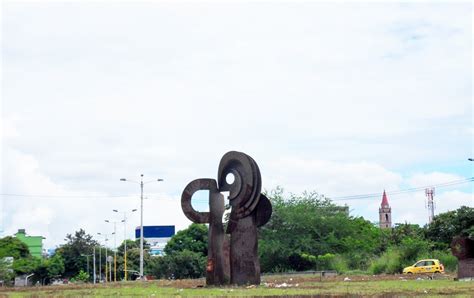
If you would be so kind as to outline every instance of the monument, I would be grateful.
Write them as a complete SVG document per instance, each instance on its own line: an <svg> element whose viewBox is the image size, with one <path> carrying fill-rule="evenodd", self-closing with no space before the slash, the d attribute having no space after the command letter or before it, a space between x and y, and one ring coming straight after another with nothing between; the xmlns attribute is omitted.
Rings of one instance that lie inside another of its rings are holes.
<svg viewBox="0 0 474 298"><path fill-rule="evenodd" d="M452 254L457 257L458 261L458 274L457 278L460 280L474 280L474 240L464 236L457 236L452 239L451 246Z"/></svg>
<svg viewBox="0 0 474 298"><path fill-rule="evenodd" d="M261 176L257 163L249 156L242 152L230 151L223 156L218 167L217 181L209 178L196 179L187 185L182 194L181 203L184 214L192 221L196 223L209 223L208 250L208 260L206 270L206 285L212 285L235 284L239 285L246 284L260 284L260 265L258 255L258 249L257 228L267 223L272 215L272 207L268 198L261 193ZM209 212L198 212L192 208L191 199L194 193L199 190L209 190ZM224 196L220 192L227 192L231 210L226 229L222 218L225 210ZM228 178L233 176L233 180Z"/></svg>

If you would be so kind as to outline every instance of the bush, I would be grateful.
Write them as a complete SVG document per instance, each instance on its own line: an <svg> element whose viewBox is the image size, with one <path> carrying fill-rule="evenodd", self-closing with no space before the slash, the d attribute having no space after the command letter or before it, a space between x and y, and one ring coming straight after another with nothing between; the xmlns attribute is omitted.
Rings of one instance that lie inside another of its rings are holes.
<svg viewBox="0 0 474 298"><path fill-rule="evenodd" d="M340 255L335 255L332 262L332 268L329 268L335 270L339 273L344 273L348 271L349 271L349 269L348 262L344 256Z"/></svg>
<svg viewBox="0 0 474 298"><path fill-rule="evenodd" d="M76 281L87 282L89 279L89 275L88 273L83 271L84 270L80 270L80 271L73 279Z"/></svg>
<svg viewBox="0 0 474 298"><path fill-rule="evenodd" d="M431 247L431 243L428 241L416 238L404 238L401 243L398 247L400 251L401 255L401 259L403 260L403 265L409 266L415 263L422 255L426 255Z"/></svg>
<svg viewBox="0 0 474 298"><path fill-rule="evenodd" d="M304 271L308 270L315 269L317 262L317 257L309 254L303 253L299 254L295 253L288 257L288 261L292 269L296 271Z"/></svg>
<svg viewBox="0 0 474 298"><path fill-rule="evenodd" d="M207 258L201 254L187 250L183 250L172 254L157 258L150 271L156 278L174 278L178 279L189 278L198 278L204 276Z"/></svg>
<svg viewBox="0 0 474 298"><path fill-rule="evenodd" d="M428 254L423 255L422 259L423 258L430 258L437 259L444 265L445 269L445 271L453 272L457 270L458 262L457 258L456 257L452 255L450 251L446 251L436 250Z"/></svg>
<svg viewBox="0 0 474 298"><path fill-rule="evenodd" d="M390 248L379 257L373 260L370 265L368 271L372 274L377 274L386 273L390 274L399 273L403 270L403 266L401 260L401 255L400 251L396 248Z"/></svg>

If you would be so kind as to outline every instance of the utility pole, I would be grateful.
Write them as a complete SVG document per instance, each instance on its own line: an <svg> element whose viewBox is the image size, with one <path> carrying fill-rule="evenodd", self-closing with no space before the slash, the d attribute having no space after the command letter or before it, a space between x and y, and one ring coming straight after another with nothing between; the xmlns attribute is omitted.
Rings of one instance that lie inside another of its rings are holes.
<svg viewBox="0 0 474 298"><path fill-rule="evenodd" d="M93 251L93 284L96 284L96 257L95 246L94 244Z"/></svg>
<svg viewBox="0 0 474 298"><path fill-rule="evenodd" d="M117 222L115 221L105 220L106 223L113 223L114 227L114 232L112 233L114 236L114 280L116 283L117 279L116 277L117 257L117 252L116 235L116 226ZM112 280L112 276L110 274L110 280Z"/></svg>
<svg viewBox="0 0 474 298"><path fill-rule="evenodd" d="M127 216L127 211L123 211L123 220L120 222L124 223L124 279L126 282L128 278L127 263L127 236L126 232ZM116 209L113 209L113 212L115 212L119 213L120 211ZM133 209L129 212L136 212L137 210L138 209Z"/></svg>
<svg viewBox="0 0 474 298"><path fill-rule="evenodd" d="M101 269L102 271L101 264L101 246L99 242L99 280L101 283L102 279L102 274Z"/></svg>
<svg viewBox="0 0 474 298"><path fill-rule="evenodd" d="M427 205L426 205L429 212L429 224L431 224L434 218L434 208L435 210L434 202L434 198L435 189L433 188L426 188L425 190L425 194L427 198Z"/></svg>
<svg viewBox="0 0 474 298"><path fill-rule="evenodd" d="M140 184L141 188L141 202L140 209L141 207L140 222L140 278L142 281L143 277L143 241L144 237L143 232L143 184L144 186L143 179L143 174L141 174L141 180Z"/></svg>
<svg viewBox="0 0 474 298"><path fill-rule="evenodd" d="M141 192L140 199L140 207L141 211L140 220L140 274L140 278L142 281L144 276L143 267L143 256L144 252L143 247L143 241L144 237L143 232L143 187L146 183L158 181L159 182L164 180L162 179L153 180L145 182L143 180L143 174L141 174L141 179L139 183ZM126 178L121 178L120 181L126 181L133 182L137 183L135 181L124 179Z"/></svg>
<svg viewBox="0 0 474 298"><path fill-rule="evenodd" d="M117 254L116 237L116 222L114 222L114 282L118 281L117 280L117 275L116 277L117 269Z"/></svg>
<svg viewBox="0 0 474 298"><path fill-rule="evenodd" d="M96 234L103 236L104 237L105 245L105 282L107 282L107 277L108 273L107 268L107 243L108 239L107 236L109 235L101 233L100 232Z"/></svg>

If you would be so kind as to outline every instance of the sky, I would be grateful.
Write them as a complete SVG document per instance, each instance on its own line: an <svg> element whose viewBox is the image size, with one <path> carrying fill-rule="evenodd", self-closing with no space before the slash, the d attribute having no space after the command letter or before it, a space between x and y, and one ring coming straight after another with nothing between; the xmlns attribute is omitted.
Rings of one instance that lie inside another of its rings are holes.
<svg viewBox="0 0 474 298"><path fill-rule="evenodd" d="M473 163L467 159L473 157L472 42L472 3L367 3L268 1L257 2L109 1L2 1L1 157L0 235L10 235L25 227L27 234L44 236L46 249L63 244L65 236L82 228L102 242L97 233L112 234L114 227L103 220L117 221L116 242L133 237L133 229L140 224L139 212L129 212L141 205L139 184L118 181L122 178L139 181L141 173L148 182L144 187L144 225L176 225L178 230L190 225L180 208L180 196L187 183L198 178L216 178L219 161L223 154L232 150L242 151L253 157L259 165L265 191L282 186L288 195L314 191L349 207L351 215L377 222L382 193L468 179L473 176ZM429 220L425 194L421 191L388 196L394 223L408 222L423 225ZM464 206L474 207L473 182L435 188L436 214ZM200 192L193 199L193 206L200 210L207 209L206 192ZM381 196L355 200L340 200L344 197L378 192ZM126 210L128 219L125 229L121 221Z"/></svg>

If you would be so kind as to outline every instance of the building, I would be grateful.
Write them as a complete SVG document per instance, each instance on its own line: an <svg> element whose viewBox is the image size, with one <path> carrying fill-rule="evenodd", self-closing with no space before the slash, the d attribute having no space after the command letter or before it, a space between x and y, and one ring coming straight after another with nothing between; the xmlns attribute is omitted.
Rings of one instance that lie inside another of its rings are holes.
<svg viewBox="0 0 474 298"><path fill-rule="evenodd" d="M155 256L163 256L163 251L167 243L171 238L171 237L175 235L175 226L144 226L143 229L144 239L150 246L150 255ZM136 239L140 239L140 227L136 227L135 234Z"/></svg>
<svg viewBox="0 0 474 298"><path fill-rule="evenodd" d="M43 247L42 240L43 242L44 237L40 236L27 236L25 230L26 229L19 229L17 233L16 232L15 237L27 245L31 255L35 257L41 258L42 257Z"/></svg>
<svg viewBox="0 0 474 298"><path fill-rule="evenodd" d="M385 190L384 190L382 198L381 206L379 209L379 224L380 228L385 229L390 228L392 227L391 212L391 208L388 202L387 196Z"/></svg>

